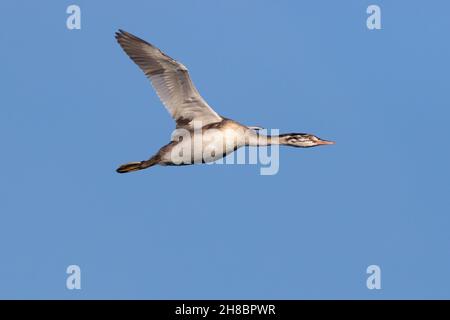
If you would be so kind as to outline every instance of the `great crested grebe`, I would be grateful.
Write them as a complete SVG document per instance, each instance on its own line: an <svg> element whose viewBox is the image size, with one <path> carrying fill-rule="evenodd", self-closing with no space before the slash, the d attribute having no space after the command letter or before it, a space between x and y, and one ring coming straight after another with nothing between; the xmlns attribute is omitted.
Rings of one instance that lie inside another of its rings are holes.
<svg viewBox="0 0 450 320"><path fill-rule="evenodd" d="M187 68L182 64L176 61L151 44L123 30L119 30L116 34L116 39L126 53L142 70L150 80L160 99L176 122L176 127L170 143L164 146L153 156L148 160L124 164L117 169L118 173L123 173L145 169L157 164L164 165L183 165L216 161L243 146L266 146L275 144L306 148L321 145L331 145L335 142L323 140L311 134L301 133L293 133L269 136L258 133L259 127L246 126L217 114L201 96L190 79ZM181 155L184 149L185 156L181 160L173 155ZM200 138L196 148L195 138L198 134ZM210 151L206 157L206 150Z"/></svg>

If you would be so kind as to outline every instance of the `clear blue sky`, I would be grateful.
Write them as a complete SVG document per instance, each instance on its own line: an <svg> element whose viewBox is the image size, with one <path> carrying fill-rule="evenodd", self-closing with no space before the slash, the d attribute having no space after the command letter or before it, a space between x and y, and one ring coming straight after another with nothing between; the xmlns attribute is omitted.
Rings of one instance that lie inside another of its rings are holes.
<svg viewBox="0 0 450 320"><path fill-rule="evenodd" d="M0 38L1 42L0 103L1 178L0 183L0 298L166 298L251 298L290 299L315 298L450 298L449 108L450 6L449 1L254 1L7 1L0 2ZM335 146L309 149L281 148L279 174L261 177L258 165L160 167L121 176L114 171L119 164L147 158L167 142L174 125L145 77L115 42L114 33L119 27L150 41L187 66L201 94L221 114L247 124L279 129L285 132L309 132L338 142ZM382 11L382 30L370 31L366 28L367 5L379 4ZM82 9L82 30L66 29L66 6L75 3ZM73 263L82 269L82 290L66 290L66 268ZM366 289L366 268L373 263L382 269L382 290Z"/></svg>

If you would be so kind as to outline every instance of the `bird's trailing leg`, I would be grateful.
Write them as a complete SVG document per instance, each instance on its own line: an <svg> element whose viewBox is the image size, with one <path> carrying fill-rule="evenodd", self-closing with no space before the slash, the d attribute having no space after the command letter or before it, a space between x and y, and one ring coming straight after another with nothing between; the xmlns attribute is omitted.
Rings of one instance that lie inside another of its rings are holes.
<svg viewBox="0 0 450 320"><path fill-rule="evenodd" d="M125 164L121 165L116 171L119 173L126 173L140 170L145 169L154 165L158 163L158 160L154 157L151 158L151 159L143 161L137 162L132 162Z"/></svg>

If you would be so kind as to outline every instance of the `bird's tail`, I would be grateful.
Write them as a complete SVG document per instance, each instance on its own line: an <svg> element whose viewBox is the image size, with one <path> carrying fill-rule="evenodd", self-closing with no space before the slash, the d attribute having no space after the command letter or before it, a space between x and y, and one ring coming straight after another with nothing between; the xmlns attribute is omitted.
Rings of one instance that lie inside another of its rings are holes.
<svg viewBox="0 0 450 320"><path fill-rule="evenodd" d="M157 160L153 158L151 158L151 159L143 161L137 162L132 162L121 165L116 171L119 173L126 173L140 170L145 169L154 165L157 164Z"/></svg>

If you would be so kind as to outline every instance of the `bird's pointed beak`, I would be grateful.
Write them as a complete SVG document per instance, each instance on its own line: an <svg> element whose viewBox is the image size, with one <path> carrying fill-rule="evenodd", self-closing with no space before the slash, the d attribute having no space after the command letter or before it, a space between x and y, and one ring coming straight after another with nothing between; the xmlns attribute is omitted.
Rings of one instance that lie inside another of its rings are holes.
<svg viewBox="0 0 450 320"><path fill-rule="evenodd" d="M319 145L332 145L336 143L334 141L320 140L316 142L318 146Z"/></svg>

